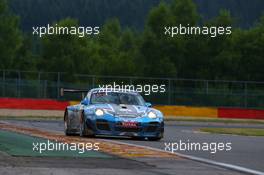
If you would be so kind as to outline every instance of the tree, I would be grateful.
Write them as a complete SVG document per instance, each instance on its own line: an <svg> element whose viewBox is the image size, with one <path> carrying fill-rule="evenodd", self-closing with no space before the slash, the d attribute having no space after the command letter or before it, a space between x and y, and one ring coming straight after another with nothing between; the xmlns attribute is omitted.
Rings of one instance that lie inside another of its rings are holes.
<svg viewBox="0 0 264 175"><path fill-rule="evenodd" d="M22 42L22 38L21 33L19 29L19 22L18 18L10 13L5 0L0 0L0 51L0 69L12 69L12 68L14 64L14 59L18 50L21 46Z"/></svg>
<svg viewBox="0 0 264 175"><path fill-rule="evenodd" d="M172 15L170 12L169 6L166 3L162 2L158 5L159 6L153 8L149 13L146 24L145 29L145 30L149 30L159 39L163 38L164 36L164 27L167 27L172 24Z"/></svg>
<svg viewBox="0 0 264 175"><path fill-rule="evenodd" d="M173 0L173 1L170 7L172 15L173 15L174 24L181 24L187 26L188 24L191 26L192 26L196 25L199 19L199 16L197 11L196 6L192 0Z"/></svg>
<svg viewBox="0 0 264 175"><path fill-rule="evenodd" d="M146 21L146 25L143 34L140 46L140 51L142 56L144 68L144 74L147 76L171 77L175 77L177 74L176 68L173 62L171 61L172 57L170 50L174 48L176 52L175 46L177 47L177 45L171 45L171 39L166 37L164 34L164 28L169 26L172 21L172 17L169 6L162 1L159 5L151 10Z"/></svg>
<svg viewBox="0 0 264 175"><path fill-rule="evenodd" d="M135 68L136 62L135 63L137 51L135 36L133 32L129 29L122 31L119 21L116 18L111 20L107 21L105 25L103 26L102 30L98 39L98 44L100 45L100 49L99 53L103 61L102 67L103 71L102 73L106 75L134 75L136 72L136 66Z"/></svg>
<svg viewBox="0 0 264 175"><path fill-rule="evenodd" d="M43 37L42 42L42 60L39 66L40 69L45 71L66 72L71 75L78 73L87 74L98 74L96 73L101 70L97 68L98 58L97 54L98 48L96 44L90 36L80 37L77 35L73 35L61 34L59 35L47 35ZM73 19L68 18L59 22L57 26L60 27L78 27L78 21Z"/></svg>
<svg viewBox="0 0 264 175"><path fill-rule="evenodd" d="M264 79L264 59L263 61L264 53L264 16L260 19L260 20L258 24L254 27L246 31L240 31L235 33L234 36L236 36L236 41L234 47L234 52L237 56L238 54L238 59L236 60L237 64L236 78L241 80L258 81L263 81Z"/></svg>
<svg viewBox="0 0 264 175"><path fill-rule="evenodd" d="M17 51L16 55L14 59L15 60L13 66L14 69L21 70L32 70L36 71L36 67L38 63L39 59L39 55L34 55L32 52L33 42L33 38L29 35L24 35L23 38L21 46Z"/></svg>
<svg viewBox="0 0 264 175"><path fill-rule="evenodd" d="M210 60L209 64L210 70L208 78L213 79L230 79L230 80L234 79L234 67L236 67L236 63L235 59L239 59L233 54L233 47L235 43L234 42L232 38L234 34L235 33L228 35L218 35L216 38L210 37L206 40L207 44L207 51L206 55L208 60ZM221 10L218 16L210 20L205 24L209 27L232 27L231 32L236 31L233 27L234 23L234 19L231 16L230 12L225 10Z"/></svg>

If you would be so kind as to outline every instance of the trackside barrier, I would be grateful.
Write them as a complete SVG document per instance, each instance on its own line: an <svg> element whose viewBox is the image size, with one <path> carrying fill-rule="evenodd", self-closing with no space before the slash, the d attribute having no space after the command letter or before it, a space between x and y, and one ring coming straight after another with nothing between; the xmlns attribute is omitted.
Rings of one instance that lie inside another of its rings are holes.
<svg viewBox="0 0 264 175"><path fill-rule="evenodd" d="M264 110L245 109L233 108L219 108L218 111L218 117L221 118L230 118L247 119L264 119Z"/></svg>
<svg viewBox="0 0 264 175"><path fill-rule="evenodd" d="M197 107L177 106L155 106L155 108L161 111L162 111L165 116L174 117L195 117L212 118L216 118L245 119L264 119L264 110L249 109L231 108L215 108Z"/></svg>
<svg viewBox="0 0 264 175"><path fill-rule="evenodd" d="M66 106L70 105L69 104L69 102L65 101L61 101L46 99L27 99L21 98L23 99L11 98L0 98L0 109L20 109L39 110L65 110Z"/></svg>
<svg viewBox="0 0 264 175"><path fill-rule="evenodd" d="M217 118L217 113L218 115L217 108L200 107L196 107L178 106L155 106L153 107L161 111L162 111L165 116L181 116L198 117L202 117Z"/></svg>
<svg viewBox="0 0 264 175"><path fill-rule="evenodd" d="M200 117L215 118L250 119L264 119L264 110L247 109L231 108L221 108L199 107L176 106L175 106L158 105L153 107L161 111L162 111L165 116L174 117ZM41 110L65 110L66 107L70 105L78 104L78 101L62 101L46 99L31 99L19 98L21 99L15 98L0 98L0 109L18 109Z"/></svg>

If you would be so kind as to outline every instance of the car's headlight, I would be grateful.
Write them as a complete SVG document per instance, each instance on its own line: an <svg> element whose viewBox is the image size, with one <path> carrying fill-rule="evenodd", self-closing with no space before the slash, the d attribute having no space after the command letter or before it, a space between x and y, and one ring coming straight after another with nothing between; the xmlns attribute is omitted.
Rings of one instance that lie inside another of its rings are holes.
<svg viewBox="0 0 264 175"><path fill-rule="evenodd" d="M148 114L148 117L152 119L158 118L157 117L157 116L154 112L150 111Z"/></svg>
<svg viewBox="0 0 264 175"><path fill-rule="evenodd" d="M103 116L104 115L104 111L101 109L96 109L95 114L98 116Z"/></svg>

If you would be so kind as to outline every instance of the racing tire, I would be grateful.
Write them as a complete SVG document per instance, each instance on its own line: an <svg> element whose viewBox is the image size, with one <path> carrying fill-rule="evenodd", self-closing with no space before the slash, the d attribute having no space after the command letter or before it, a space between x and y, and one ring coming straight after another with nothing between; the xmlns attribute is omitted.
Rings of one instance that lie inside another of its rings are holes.
<svg viewBox="0 0 264 175"><path fill-rule="evenodd" d="M148 140L151 141L159 141L163 138L161 137L148 137Z"/></svg>
<svg viewBox="0 0 264 175"><path fill-rule="evenodd" d="M72 135L70 131L69 132L68 119L68 113L69 112L65 111L64 120L64 132L66 136L71 136Z"/></svg>
<svg viewBox="0 0 264 175"><path fill-rule="evenodd" d="M141 141L145 141L145 137L135 136L131 138L134 140Z"/></svg>
<svg viewBox="0 0 264 175"><path fill-rule="evenodd" d="M93 135L89 129L88 130L85 120L83 112L81 115L80 122L80 137L88 137L86 136L90 137L93 137Z"/></svg>

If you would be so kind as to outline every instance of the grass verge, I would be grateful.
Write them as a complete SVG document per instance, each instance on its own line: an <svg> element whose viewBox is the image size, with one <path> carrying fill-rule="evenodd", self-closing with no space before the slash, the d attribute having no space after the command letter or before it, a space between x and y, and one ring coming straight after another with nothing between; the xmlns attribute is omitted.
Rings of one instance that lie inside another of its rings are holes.
<svg viewBox="0 0 264 175"><path fill-rule="evenodd" d="M264 136L264 129L260 129L246 128L201 128L200 131L205 132L221 134L231 134L235 135L252 136Z"/></svg>

